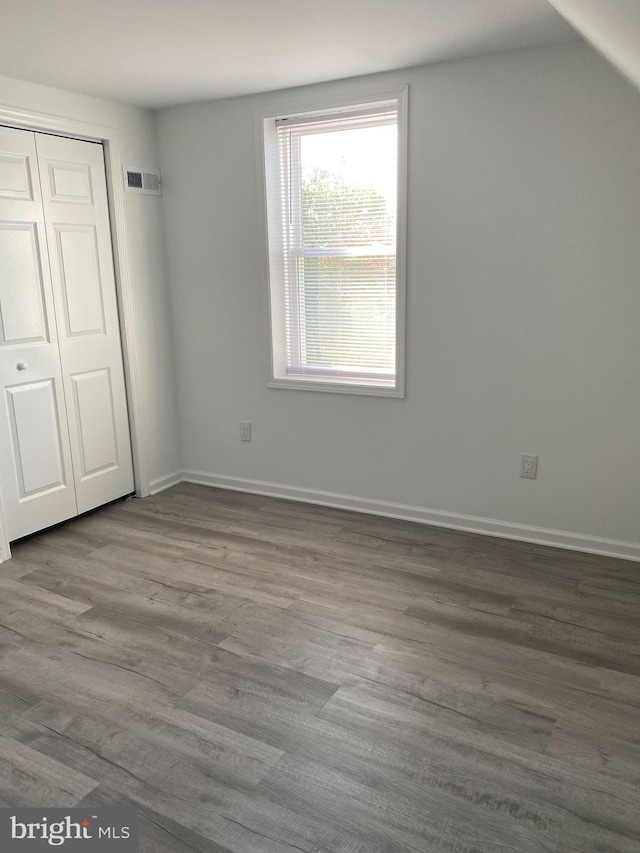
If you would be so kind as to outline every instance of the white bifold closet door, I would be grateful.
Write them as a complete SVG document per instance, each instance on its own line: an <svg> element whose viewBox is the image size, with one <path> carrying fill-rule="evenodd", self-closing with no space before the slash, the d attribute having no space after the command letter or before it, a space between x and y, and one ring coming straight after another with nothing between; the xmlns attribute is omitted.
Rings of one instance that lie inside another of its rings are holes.
<svg viewBox="0 0 640 853"><path fill-rule="evenodd" d="M0 404L0 492L10 540L15 539L88 510L133 491L133 475L102 145L0 127L0 381L3 389Z"/></svg>

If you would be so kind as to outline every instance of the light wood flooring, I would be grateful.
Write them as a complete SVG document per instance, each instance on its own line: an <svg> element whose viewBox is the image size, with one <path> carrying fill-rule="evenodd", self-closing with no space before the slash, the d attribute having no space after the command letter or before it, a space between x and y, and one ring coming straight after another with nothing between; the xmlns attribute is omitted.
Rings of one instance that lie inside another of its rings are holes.
<svg viewBox="0 0 640 853"><path fill-rule="evenodd" d="M13 559L0 568L0 806L136 805L140 814L143 853L576 853L639 853L640 843L640 564L432 528L420 525L184 484L150 499L119 502L15 545Z"/></svg>

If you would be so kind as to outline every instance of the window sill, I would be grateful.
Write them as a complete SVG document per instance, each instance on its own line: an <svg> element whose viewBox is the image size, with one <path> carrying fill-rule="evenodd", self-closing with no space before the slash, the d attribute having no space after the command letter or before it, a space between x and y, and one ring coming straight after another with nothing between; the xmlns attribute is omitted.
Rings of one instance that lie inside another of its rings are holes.
<svg viewBox="0 0 640 853"><path fill-rule="evenodd" d="M380 386L355 382L334 382L315 379L291 378L271 378L268 383L269 388L310 391L329 393L375 396L397 398L405 398L404 388L399 386Z"/></svg>

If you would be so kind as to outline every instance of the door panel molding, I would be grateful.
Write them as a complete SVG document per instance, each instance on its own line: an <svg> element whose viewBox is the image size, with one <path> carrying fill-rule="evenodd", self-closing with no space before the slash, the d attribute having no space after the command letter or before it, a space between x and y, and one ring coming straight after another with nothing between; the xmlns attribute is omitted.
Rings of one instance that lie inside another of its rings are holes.
<svg viewBox="0 0 640 853"><path fill-rule="evenodd" d="M64 488L69 484L65 469L62 446L61 427L57 412L58 404L54 379L50 378L30 383L23 383L5 388L6 398L15 464L19 503L40 495ZM40 428L37 435L29 435L28 423L37 422ZM33 446L27 448L20 436L25 436ZM47 443L46 438L52 439Z"/></svg>
<svg viewBox="0 0 640 853"><path fill-rule="evenodd" d="M54 224L55 244L60 273L66 331L68 337L91 334L105 334L106 330L102 284L99 265L98 244L95 225L80 225ZM65 248L69 248L68 243L71 239L68 235L75 234L89 235L88 245L85 245L85 255L83 264L71 256L65 261ZM91 300L89 305L80 305L80 294L85 302L90 295ZM92 292L86 292L90 283ZM91 279L87 276L90 268Z"/></svg>
<svg viewBox="0 0 640 853"><path fill-rule="evenodd" d="M45 301L42 262L38 244L38 222L6 222L0 222L0 347L7 349L14 347L22 347L31 343L51 342L45 308ZM22 331L36 332L36 334L21 334L18 328L21 322L28 325ZM21 284L21 291L14 287L12 293L11 283L19 280ZM21 269L19 250L23 249ZM24 285L29 282L31 287L25 292ZM39 322L34 322L36 315L39 315ZM27 245L23 243L26 235Z"/></svg>
<svg viewBox="0 0 640 853"><path fill-rule="evenodd" d="M73 389L73 402L78 432L81 463L80 479L84 480L118 467L119 462L114 400L110 369L106 367L69 376ZM95 456L95 447L101 447L100 457ZM108 447L111 452L102 456Z"/></svg>
<svg viewBox="0 0 640 853"><path fill-rule="evenodd" d="M50 200L56 202L87 204L93 204L93 197L90 173L90 167L86 164L69 163L58 161L48 161L49 192Z"/></svg>
<svg viewBox="0 0 640 853"><path fill-rule="evenodd" d="M0 150L0 197L27 200L33 200L32 182L33 178L28 155L21 155L10 152L4 152Z"/></svg>
<svg viewBox="0 0 640 853"><path fill-rule="evenodd" d="M57 133L77 139L103 143L104 149L114 266L119 310L127 396L136 493L140 498L150 494L149 453L138 358L133 306L133 298L128 257L124 200L124 190L122 185L118 135L113 127L41 112L17 108L0 103L0 124L26 130ZM0 493L0 563L8 558L10 551L4 513L2 509L2 496Z"/></svg>

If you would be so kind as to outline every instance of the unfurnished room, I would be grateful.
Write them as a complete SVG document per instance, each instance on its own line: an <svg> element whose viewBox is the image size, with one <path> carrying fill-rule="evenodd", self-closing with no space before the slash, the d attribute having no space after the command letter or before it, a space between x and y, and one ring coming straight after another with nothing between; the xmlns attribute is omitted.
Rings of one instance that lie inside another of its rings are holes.
<svg viewBox="0 0 640 853"><path fill-rule="evenodd" d="M0 853L54 850L112 853L636 853L640 850L640 2L623 0L0 0Z"/></svg>

